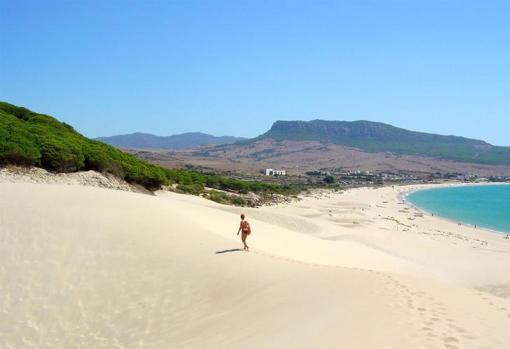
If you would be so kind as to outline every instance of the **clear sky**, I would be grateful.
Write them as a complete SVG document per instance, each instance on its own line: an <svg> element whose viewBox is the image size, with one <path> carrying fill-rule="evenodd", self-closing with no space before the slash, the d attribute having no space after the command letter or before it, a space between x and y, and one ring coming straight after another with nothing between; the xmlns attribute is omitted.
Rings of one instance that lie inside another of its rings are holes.
<svg viewBox="0 0 510 349"><path fill-rule="evenodd" d="M255 136L266 131L275 120L309 120L314 119L379 121L414 130L479 138L498 145L510 145L510 1L382 1L242 1L185 1L26 1L0 0L0 99L54 116L73 125L85 135L92 137L143 131L163 135L199 130L217 135Z"/></svg>

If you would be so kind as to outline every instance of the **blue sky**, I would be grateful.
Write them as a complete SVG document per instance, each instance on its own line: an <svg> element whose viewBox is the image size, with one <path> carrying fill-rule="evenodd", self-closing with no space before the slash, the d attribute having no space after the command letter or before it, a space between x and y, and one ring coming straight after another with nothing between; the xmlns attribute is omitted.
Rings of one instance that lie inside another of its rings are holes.
<svg viewBox="0 0 510 349"><path fill-rule="evenodd" d="M414 130L479 138L500 145L510 145L510 1L233 1L0 1L0 99L54 116L69 123L86 135L92 137L140 131L166 135L190 131L201 131L219 135L255 136L266 131L275 120L309 120L314 119L379 121Z"/></svg>

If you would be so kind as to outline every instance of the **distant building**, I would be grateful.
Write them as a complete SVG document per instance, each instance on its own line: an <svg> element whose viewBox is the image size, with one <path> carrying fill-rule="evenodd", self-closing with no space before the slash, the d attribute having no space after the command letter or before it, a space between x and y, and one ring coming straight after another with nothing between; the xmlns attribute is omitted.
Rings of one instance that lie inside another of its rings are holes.
<svg viewBox="0 0 510 349"><path fill-rule="evenodd" d="M284 176L286 175L286 171L284 170L278 170L270 169L266 169L265 171L265 175L268 176Z"/></svg>

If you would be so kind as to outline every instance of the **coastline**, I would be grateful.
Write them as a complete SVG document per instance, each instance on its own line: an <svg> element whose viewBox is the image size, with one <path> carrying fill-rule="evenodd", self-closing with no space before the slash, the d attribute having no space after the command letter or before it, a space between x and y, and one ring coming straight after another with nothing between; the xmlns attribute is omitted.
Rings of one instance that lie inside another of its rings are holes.
<svg viewBox="0 0 510 349"><path fill-rule="evenodd" d="M497 293L510 296L510 277L505 277L497 272L501 264L510 266L510 244L504 233L459 223L436 215L432 215L413 205L407 200L402 201L402 197L412 191L453 186L462 186L467 184L447 183L445 184L428 184L375 188L353 188L340 193L324 192L303 197L301 201L280 205L270 209L262 207L261 212L284 215L301 219L303 223L315 223L314 228L299 232L319 240L327 240L337 246L340 253L348 253L347 246L357 248L361 245L367 249L367 254L377 251L383 251L386 257L395 257L407 263L407 268L402 265L396 266L390 262L384 264L384 256L379 256L381 262L378 269L414 275L418 274L475 288L482 288L488 285L502 285L505 291ZM341 261L345 265L358 265L363 267L362 258L365 254L361 254L357 262L351 264ZM498 260L497 253L505 256L504 261ZM455 256L465 264L451 260ZM476 265L472 260L480 258L480 264ZM256 219L262 214L254 211ZM339 263L326 261L332 264Z"/></svg>
<svg viewBox="0 0 510 349"><path fill-rule="evenodd" d="M457 220L442 216L441 214L434 214L426 209L417 205L415 205L412 201L408 199L408 196L416 192L424 190L431 190L447 188L463 187L470 186L468 187L485 186L495 186L510 185L510 183L500 182L502 183L455 183L433 184L429 187L419 188L414 188L407 191L402 192L399 197L405 204L415 209L420 211L424 214L428 215L435 218L453 223L464 225L476 229L485 230L485 231L501 235L509 235L510 233L503 231L486 227L482 225L477 225L459 220Z"/></svg>

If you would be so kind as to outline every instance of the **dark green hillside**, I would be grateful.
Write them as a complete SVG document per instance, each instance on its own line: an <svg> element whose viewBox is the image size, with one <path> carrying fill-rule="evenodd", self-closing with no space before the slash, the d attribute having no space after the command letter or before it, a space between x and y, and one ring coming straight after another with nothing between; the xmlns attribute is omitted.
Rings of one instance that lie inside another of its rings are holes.
<svg viewBox="0 0 510 349"><path fill-rule="evenodd" d="M410 131L381 123L366 121L334 121L314 120L309 122L301 121L276 121L269 131L254 140L270 138L280 141L284 140L307 141L321 141L358 148L370 152L390 152L400 154L418 155L427 156L456 161L495 165L510 165L510 147L502 147L494 146L483 141L454 136L446 136Z"/></svg>
<svg viewBox="0 0 510 349"><path fill-rule="evenodd" d="M155 189L167 181L165 170L139 160L114 148L99 142L90 140L78 133L70 126L46 115L35 113L27 109L2 102L0 106L0 164L11 164L40 167L55 172L71 172L83 170L93 170L110 173L123 178L129 182L139 184L150 189Z"/></svg>
<svg viewBox="0 0 510 349"><path fill-rule="evenodd" d="M104 143L88 139L77 132L71 126L61 122L50 116L33 112L25 108L15 106L4 102L0 102L0 165L6 165L37 166L55 172L70 172L86 170L93 170L106 173L110 173L122 178L131 183L139 184L151 190L158 189L161 185L176 183L181 191L197 194L203 191L205 185L214 188L239 192L258 192L262 191L282 193L291 193L292 189L271 184L237 180L189 171L163 168L146 162Z"/></svg>

